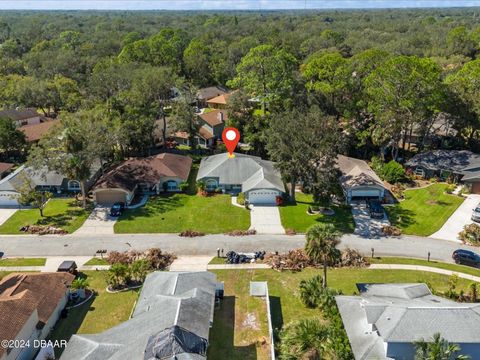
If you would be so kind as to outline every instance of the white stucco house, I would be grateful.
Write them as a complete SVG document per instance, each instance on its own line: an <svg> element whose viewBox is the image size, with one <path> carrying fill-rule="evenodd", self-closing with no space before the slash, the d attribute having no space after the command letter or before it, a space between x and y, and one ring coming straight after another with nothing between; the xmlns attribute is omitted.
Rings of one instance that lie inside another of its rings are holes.
<svg viewBox="0 0 480 360"><path fill-rule="evenodd" d="M256 204L275 205L278 197L284 196L285 188L279 171L274 168L274 163L270 161L264 160L259 157L236 153L234 158L230 158L227 153L224 153L207 157L202 159L197 177L197 181L204 181L206 185L207 191L213 191L219 188L225 193L236 195L242 191L245 195L245 199L251 204Z"/></svg>

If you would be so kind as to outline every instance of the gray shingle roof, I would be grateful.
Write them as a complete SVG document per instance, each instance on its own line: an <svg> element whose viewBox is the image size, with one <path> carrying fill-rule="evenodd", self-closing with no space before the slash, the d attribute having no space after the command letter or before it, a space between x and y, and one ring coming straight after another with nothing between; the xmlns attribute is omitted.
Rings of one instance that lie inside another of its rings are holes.
<svg viewBox="0 0 480 360"><path fill-rule="evenodd" d="M285 190L279 171L274 168L274 163L255 156L235 153L235 158L229 158L226 153L210 156L202 159L197 177L197 180L208 178L218 178L220 184L232 185L241 183L243 192L255 189L276 189L284 192Z"/></svg>
<svg viewBox="0 0 480 360"><path fill-rule="evenodd" d="M213 87L208 87L199 89L197 93L197 95L198 99L203 100L208 100L217 96L228 93L227 89L221 86L211 86Z"/></svg>
<svg viewBox="0 0 480 360"><path fill-rule="evenodd" d="M480 169L480 154L476 154L466 150L434 150L421 153L416 155L406 162L405 164L410 167L423 167L423 168L437 171L440 170L444 170L462 174L466 171L470 171L474 169Z"/></svg>
<svg viewBox="0 0 480 360"><path fill-rule="evenodd" d="M208 339L209 328L213 317L216 277L213 273L205 272L159 272L150 273L145 281L134 312L131 319L99 334L89 335L73 335L60 359L69 360L118 360L122 359L143 360L145 348L150 337L167 328L177 325L203 338ZM203 359L205 358L196 354L183 354L176 359Z"/></svg>
<svg viewBox="0 0 480 360"><path fill-rule="evenodd" d="M367 186L372 185L379 186L383 187L383 182L379 177L367 163L366 161L342 155L338 155L337 160L337 165L342 174L340 181L342 185L345 189L349 189L358 186Z"/></svg>
<svg viewBox="0 0 480 360"><path fill-rule="evenodd" d="M25 175L37 186L61 186L65 177L56 172L44 170L43 171L25 167L26 166L21 166L14 172L0 181L0 191L16 191L17 186L21 186L24 179L23 175Z"/></svg>
<svg viewBox="0 0 480 360"><path fill-rule="evenodd" d="M41 116L37 112L34 108L24 108L22 109L6 109L0 110L0 118L5 118L10 119L14 121L22 120Z"/></svg>
<svg viewBox="0 0 480 360"><path fill-rule="evenodd" d="M452 343L480 343L480 304L458 303L432 295L428 288L425 284L373 284L367 287L367 291L358 296L337 296L336 301L356 359L386 359L383 342L412 343L421 339L430 340L435 333L439 332L443 338Z"/></svg>

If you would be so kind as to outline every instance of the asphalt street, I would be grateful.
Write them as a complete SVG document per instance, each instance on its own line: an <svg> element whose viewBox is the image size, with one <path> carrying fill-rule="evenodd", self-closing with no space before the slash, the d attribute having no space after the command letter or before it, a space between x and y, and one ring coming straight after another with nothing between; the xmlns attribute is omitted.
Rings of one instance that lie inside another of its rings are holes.
<svg viewBox="0 0 480 360"><path fill-rule="evenodd" d="M97 235L37 236L33 235L25 236L0 236L0 252L9 257L48 256L93 256L97 250L118 251L133 249L140 250L155 247L180 255L216 255L217 249L224 249L225 253L230 250L241 252L249 252L261 250L284 253L289 250L303 247L305 240L304 235L259 235L235 237L221 234L192 238L181 237L175 234L113 234L111 235ZM466 246L452 242L424 237L408 236L370 239L352 234L342 236L340 248L350 247L357 249L364 255L370 255L371 249L375 248L375 255L382 256L398 256L422 258L427 258L429 251L433 260L452 261L451 254L457 248L476 250L475 248Z"/></svg>

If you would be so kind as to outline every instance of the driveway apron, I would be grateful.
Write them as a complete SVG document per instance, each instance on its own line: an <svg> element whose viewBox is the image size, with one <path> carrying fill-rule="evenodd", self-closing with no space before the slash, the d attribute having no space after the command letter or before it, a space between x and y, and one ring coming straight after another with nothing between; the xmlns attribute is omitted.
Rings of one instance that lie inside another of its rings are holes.
<svg viewBox="0 0 480 360"><path fill-rule="evenodd" d="M257 234L284 234L285 231L281 224L280 212L277 206L261 206L257 205L252 207L254 208L250 211L251 220L251 224L250 229L255 229L257 232Z"/></svg>
<svg viewBox="0 0 480 360"><path fill-rule="evenodd" d="M382 227L391 224L386 216L386 212L383 219L373 219L371 218L366 204L363 203L351 204L352 214L354 219L355 225L355 229L354 233L362 237L369 238L377 238L382 236Z"/></svg>
<svg viewBox="0 0 480 360"><path fill-rule="evenodd" d="M97 206L92 212L84 223L74 234L77 235L95 235L110 234L114 234L114 225L117 220L109 215L109 208Z"/></svg>

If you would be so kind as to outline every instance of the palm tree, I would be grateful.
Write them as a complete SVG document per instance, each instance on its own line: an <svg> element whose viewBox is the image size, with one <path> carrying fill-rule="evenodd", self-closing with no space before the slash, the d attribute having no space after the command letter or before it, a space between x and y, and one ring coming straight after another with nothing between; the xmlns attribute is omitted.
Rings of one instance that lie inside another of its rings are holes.
<svg viewBox="0 0 480 360"><path fill-rule="evenodd" d="M299 287L300 297L303 303L309 308L313 308L317 307L320 301L319 300L322 295L321 291L322 289L323 279L321 275L317 275L309 279L301 280Z"/></svg>
<svg viewBox="0 0 480 360"><path fill-rule="evenodd" d="M331 224L316 224L307 229L306 238L305 252L311 259L317 263L323 262L323 287L327 288L327 269L328 261L334 258L338 253L336 246L339 242L340 233L336 231L335 227Z"/></svg>
<svg viewBox="0 0 480 360"><path fill-rule="evenodd" d="M471 358L465 355L458 355L457 353L461 350L459 344L450 344L448 341L441 337L440 333L435 333L433 337L431 342L427 342L422 339L416 342L415 343L416 352L415 356L415 360L466 360Z"/></svg>
<svg viewBox="0 0 480 360"><path fill-rule="evenodd" d="M317 318L307 318L288 324L280 333L280 354L279 359L283 360L306 359L310 359L319 360L324 358L328 353L328 348L329 325Z"/></svg>

